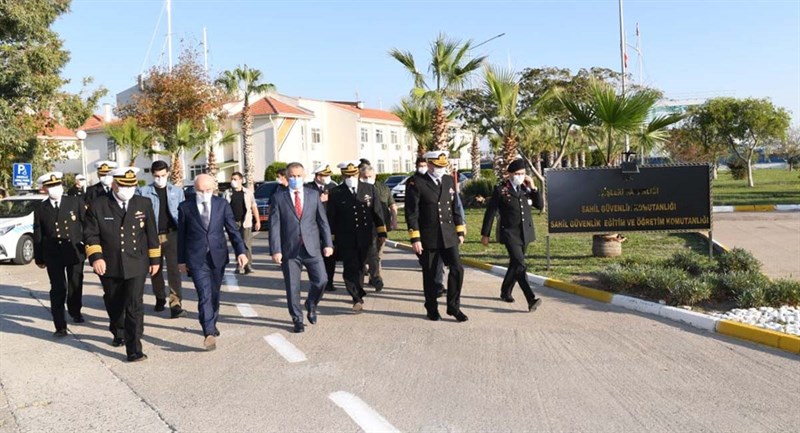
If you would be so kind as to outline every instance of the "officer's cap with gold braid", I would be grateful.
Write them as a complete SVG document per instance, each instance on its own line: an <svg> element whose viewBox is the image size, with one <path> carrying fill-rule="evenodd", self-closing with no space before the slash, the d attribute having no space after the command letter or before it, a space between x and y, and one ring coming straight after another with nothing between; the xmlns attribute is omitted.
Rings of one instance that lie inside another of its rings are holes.
<svg viewBox="0 0 800 433"><path fill-rule="evenodd" d="M329 164L325 163L324 163L315 168L313 172L316 175L324 176L325 177L330 176L332 175L332 171Z"/></svg>
<svg viewBox="0 0 800 433"><path fill-rule="evenodd" d="M424 156L428 163L432 164L437 167L446 167L449 165L449 161L448 157L449 155L447 151L431 151L424 154Z"/></svg>
<svg viewBox="0 0 800 433"><path fill-rule="evenodd" d="M347 176L354 176L359 174L359 170L358 167L361 161L357 160L351 160L349 161L345 161L340 163L337 167L341 170L341 174Z"/></svg>
<svg viewBox="0 0 800 433"><path fill-rule="evenodd" d="M138 181L137 174L140 170L138 167L122 167L109 172L113 178L120 186L127 187L136 186Z"/></svg>
<svg viewBox="0 0 800 433"><path fill-rule="evenodd" d="M37 182L44 187L49 187L53 186L62 185L63 172L49 172L37 178Z"/></svg>
<svg viewBox="0 0 800 433"><path fill-rule="evenodd" d="M114 169L118 167L116 162L105 160L107 161L99 161L95 164L98 174L102 176L107 174Z"/></svg>

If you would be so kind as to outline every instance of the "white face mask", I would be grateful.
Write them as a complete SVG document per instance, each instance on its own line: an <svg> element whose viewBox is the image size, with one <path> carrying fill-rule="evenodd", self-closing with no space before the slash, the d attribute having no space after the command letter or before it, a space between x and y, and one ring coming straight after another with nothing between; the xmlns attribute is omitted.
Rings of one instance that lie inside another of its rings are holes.
<svg viewBox="0 0 800 433"><path fill-rule="evenodd" d="M113 177L110 175L105 175L100 177L100 181L104 186L109 187L110 187L113 181Z"/></svg>
<svg viewBox="0 0 800 433"><path fill-rule="evenodd" d="M428 171L427 167L425 166L423 167L419 167L417 170L418 173L422 175L426 174Z"/></svg>
<svg viewBox="0 0 800 433"><path fill-rule="evenodd" d="M322 178L322 181L325 186L326 185L330 184L332 180L330 176L326 176Z"/></svg>
<svg viewBox="0 0 800 433"><path fill-rule="evenodd" d="M237 180L231 180L230 184L231 188L237 189L241 187L241 182Z"/></svg>
<svg viewBox="0 0 800 433"><path fill-rule="evenodd" d="M154 177L154 181L155 185L159 188L164 188L167 184L168 180L167 176L157 176L159 177Z"/></svg>
<svg viewBox="0 0 800 433"><path fill-rule="evenodd" d="M374 185L375 183L375 178L365 178L367 179L362 179L361 181L368 184Z"/></svg>
<svg viewBox="0 0 800 433"><path fill-rule="evenodd" d="M197 192L196 194L196 198L197 202L210 202L213 195L213 192Z"/></svg>
<svg viewBox="0 0 800 433"><path fill-rule="evenodd" d="M349 188L353 188L357 187L358 183L358 178L354 177L349 177L345 179L345 183Z"/></svg>
<svg viewBox="0 0 800 433"><path fill-rule="evenodd" d="M62 185L58 185L56 186L48 187L47 189L47 193L50 199L56 201L60 200L63 194L63 187Z"/></svg>
<svg viewBox="0 0 800 433"><path fill-rule="evenodd" d="M516 187L518 187L523 184L523 183L525 179L525 175L512 175L511 180L512 184Z"/></svg>
<svg viewBox="0 0 800 433"><path fill-rule="evenodd" d="M434 177L439 178L440 178L447 174L447 168L445 167L438 167L434 168L433 173Z"/></svg>
<svg viewBox="0 0 800 433"><path fill-rule="evenodd" d="M135 187L119 187L117 192L116 193L117 197L122 201L126 202L130 200L133 196L135 193Z"/></svg>

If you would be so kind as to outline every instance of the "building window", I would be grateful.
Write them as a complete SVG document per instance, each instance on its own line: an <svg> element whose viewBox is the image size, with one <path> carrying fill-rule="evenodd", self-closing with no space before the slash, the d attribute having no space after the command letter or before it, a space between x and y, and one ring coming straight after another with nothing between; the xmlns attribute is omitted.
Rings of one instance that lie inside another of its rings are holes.
<svg viewBox="0 0 800 433"><path fill-rule="evenodd" d="M317 145L321 143L321 132L319 128L312 128L311 131L311 138L312 150L316 150L317 146Z"/></svg>
<svg viewBox="0 0 800 433"><path fill-rule="evenodd" d="M398 139L398 135L397 131L391 131L390 134L390 140L391 144L395 145L396 149L396 150L400 150L399 142Z"/></svg>
<svg viewBox="0 0 800 433"><path fill-rule="evenodd" d="M369 136L367 128L362 128L360 129L361 135L361 140L362 144L368 142L368 136Z"/></svg>
<svg viewBox="0 0 800 433"><path fill-rule="evenodd" d="M377 163L377 173L384 173L385 171L385 165L384 160L380 159L379 159Z"/></svg>
<svg viewBox="0 0 800 433"><path fill-rule="evenodd" d="M205 164L202 164L198 165L192 165L190 168L190 178L193 179L200 174L201 174L205 173L206 166Z"/></svg>
<svg viewBox="0 0 800 433"><path fill-rule="evenodd" d="M112 138L108 137L110 138L107 138L107 159L110 161L117 161L117 145L116 141Z"/></svg>
<svg viewBox="0 0 800 433"><path fill-rule="evenodd" d="M311 170L316 170L316 168L320 166L323 163L320 161L313 161L312 164Z"/></svg>
<svg viewBox="0 0 800 433"><path fill-rule="evenodd" d="M379 129L376 129L375 135L376 139L375 138L376 143L383 143L383 131Z"/></svg>
<svg viewBox="0 0 800 433"><path fill-rule="evenodd" d="M307 142L306 135L307 131L306 129L306 125L301 125L300 130L300 136L301 148L304 152L307 148Z"/></svg>
<svg viewBox="0 0 800 433"><path fill-rule="evenodd" d="M401 170L401 163L400 159L394 159L392 165L392 172L395 173L399 173Z"/></svg>
<svg viewBox="0 0 800 433"><path fill-rule="evenodd" d="M412 150L412 138L411 134L405 134L405 139L407 150L410 151Z"/></svg>
<svg viewBox="0 0 800 433"><path fill-rule="evenodd" d="M408 159L407 158L405 166L405 170L406 172L410 172L413 171L413 167L412 160Z"/></svg>

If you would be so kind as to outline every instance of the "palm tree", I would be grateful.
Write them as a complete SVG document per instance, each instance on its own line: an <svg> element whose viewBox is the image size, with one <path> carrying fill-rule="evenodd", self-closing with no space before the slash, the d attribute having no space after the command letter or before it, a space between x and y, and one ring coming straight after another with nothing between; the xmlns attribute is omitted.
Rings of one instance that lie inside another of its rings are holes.
<svg viewBox="0 0 800 433"><path fill-rule="evenodd" d="M447 38L444 34L439 34L436 40L431 44L430 51L431 59L428 69L431 78L427 82L424 74L418 70L413 55L407 51L402 51L396 48L390 50L389 54L404 66L411 75L414 81L414 86L411 93L414 97L425 99L432 102L434 107L432 130L432 137L435 150L446 150L448 145L447 126L450 117L445 108L445 102L455 96L462 88L471 74L480 67L486 56L481 56L468 60L467 56L471 46L471 40L462 44L460 41Z"/></svg>
<svg viewBox="0 0 800 433"><path fill-rule="evenodd" d="M241 128L243 139L243 155L245 170L245 175L249 182L255 181L255 172L254 151L251 137L253 120L250 109L250 96L273 91L277 88L272 83L261 83L262 74L260 70L249 68L246 64L231 71L225 71L216 83L224 88L227 93L236 97L243 96L244 100L241 115Z"/></svg>
<svg viewBox="0 0 800 433"><path fill-rule="evenodd" d="M415 139L417 143L417 156L421 156L427 151L431 149L433 143L432 136L433 114L434 110L433 106L429 102L412 98L407 98L402 100L400 106L396 107L391 111L401 119L406 129Z"/></svg>
<svg viewBox="0 0 800 433"><path fill-rule="evenodd" d="M180 186L183 181L183 165L181 155L186 151L190 151L200 147L204 147L210 138L207 127L201 129L195 128L191 121L187 120L182 120L177 125L175 132L163 138L163 142L164 150L157 152L166 155L171 155L172 169L170 180L173 184Z"/></svg>
<svg viewBox="0 0 800 433"><path fill-rule="evenodd" d="M225 129L221 131L217 122L207 120L205 133L209 139L199 147L193 156L194 160L198 159L201 155L206 154L207 166L206 172L216 179L218 169L215 151L216 146L224 146L235 142L236 138L236 133L230 129ZM222 132L218 139L214 140L220 132Z"/></svg>
<svg viewBox="0 0 800 433"><path fill-rule="evenodd" d="M120 123L109 124L104 127L105 133L115 141L117 145L126 150L130 158L129 166L134 166L136 158L143 152L149 151L154 141L154 136L153 132L145 128L139 127L136 118L127 118Z"/></svg>
<svg viewBox="0 0 800 433"><path fill-rule="evenodd" d="M496 111L491 114L487 114L484 119L490 129L502 139L502 152L500 157L495 159L495 170L498 174L503 172L507 164L516 159L519 154L518 139L522 132L535 124L535 119L530 115L537 105L522 108L519 102L519 83L515 73L487 65L484 75L483 91L488 99L492 101Z"/></svg>

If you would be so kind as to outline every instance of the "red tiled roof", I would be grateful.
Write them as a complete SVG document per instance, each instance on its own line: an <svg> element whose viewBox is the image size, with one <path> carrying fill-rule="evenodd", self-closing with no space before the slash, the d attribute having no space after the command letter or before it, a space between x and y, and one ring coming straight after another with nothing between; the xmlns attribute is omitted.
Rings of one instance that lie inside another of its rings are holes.
<svg viewBox="0 0 800 433"><path fill-rule="evenodd" d="M366 108L358 108L357 103L330 101L328 101L337 106L359 114L363 118L398 122L402 122L400 118L391 112L382 110Z"/></svg>
<svg viewBox="0 0 800 433"><path fill-rule="evenodd" d="M286 114L295 115L309 115L310 113L299 108L282 102L271 97L265 97L250 105L251 113L253 116Z"/></svg>
<svg viewBox="0 0 800 433"><path fill-rule="evenodd" d="M64 126L58 123L54 122L52 126L44 130L42 135L49 137L63 137L76 138L75 132Z"/></svg>
<svg viewBox="0 0 800 433"><path fill-rule="evenodd" d="M90 130L102 128L105 124L104 117L102 114L93 114L81 127L80 129L85 130Z"/></svg>

